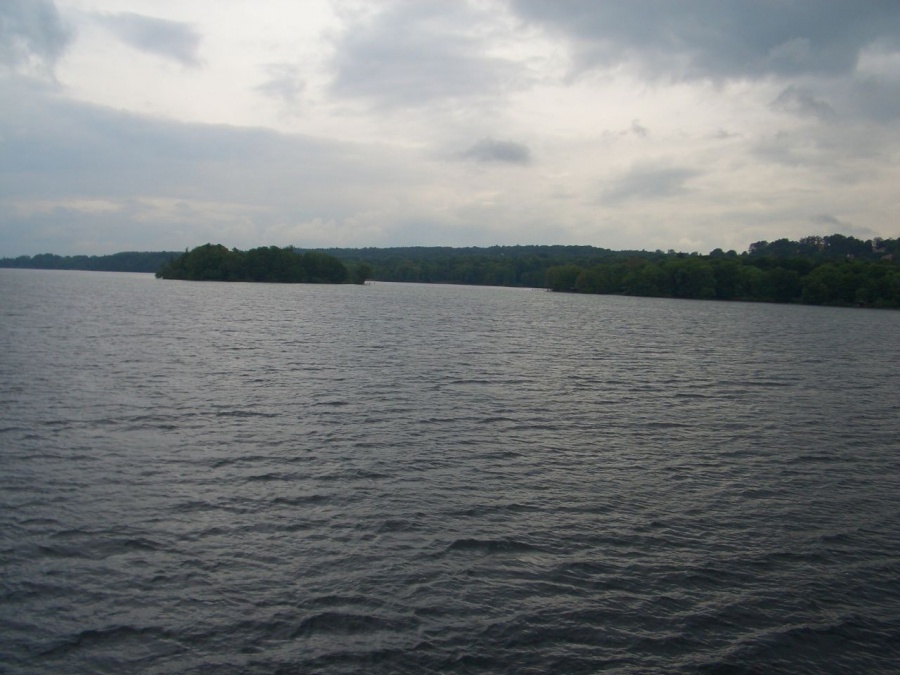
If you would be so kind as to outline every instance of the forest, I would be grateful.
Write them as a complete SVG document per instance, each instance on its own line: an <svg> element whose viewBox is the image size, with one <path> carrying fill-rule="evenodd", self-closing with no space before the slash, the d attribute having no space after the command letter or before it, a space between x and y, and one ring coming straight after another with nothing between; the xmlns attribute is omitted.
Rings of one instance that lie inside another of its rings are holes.
<svg viewBox="0 0 900 675"><path fill-rule="evenodd" d="M751 243L745 252L714 250L707 255L671 251L614 250L590 246L550 245L471 247L416 247L311 249L263 247L244 252L211 243L188 252L132 252L103 256L58 256L49 254L0 260L0 267L152 272L163 278L284 282L364 283L367 279L382 281L533 287L565 292L896 308L900 308L900 239L876 238L865 240L839 234L808 237L795 241L784 239Z"/></svg>
<svg viewBox="0 0 900 675"><path fill-rule="evenodd" d="M898 239L878 239L866 241L840 235L823 237L808 237L797 242L783 239L771 243L763 241L752 244L746 253L739 255L732 251L726 253L718 249L705 256L681 254L630 258L585 266L568 264L547 269L546 286L555 291L696 299L732 300L889 308L900 308L900 272Z"/></svg>
<svg viewBox="0 0 900 675"><path fill-rule="evenodd" d="M227 248L220 244L205 244L174 258L162 265L156 273L156 278L201 281L239 281L285 283L316 283L343 284L351 280L351 274L343 263L335 257L319 251L296 252L293 247L280 248L275 246L261 247L245 251ZM352 282L364 284L366 267L358 264L354 269Z"/></svg>
<svg viewBox="0 0 900 675"><path fill-rule="evenodd" d="M0 258L0 268L14 268L97 271L146 273L155 273L164 264L181 254L177 252L137 252L132 251L105 255L85 255L63 256L47 253L30 256L25 255L14 258Z"/></svg>

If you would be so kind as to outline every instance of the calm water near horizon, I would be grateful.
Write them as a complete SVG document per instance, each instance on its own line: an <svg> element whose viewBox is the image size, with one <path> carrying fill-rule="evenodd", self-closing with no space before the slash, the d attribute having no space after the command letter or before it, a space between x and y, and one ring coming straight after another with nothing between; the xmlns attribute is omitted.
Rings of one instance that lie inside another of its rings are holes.
<svg viewBox="0 0 900 675"><path fill-rule="evenodd" d="M851 309L553 294L525 289L388 284L327 286L172 282L149 275L0 269L0 673L896 673L900 653L900 312Z"/></svg>

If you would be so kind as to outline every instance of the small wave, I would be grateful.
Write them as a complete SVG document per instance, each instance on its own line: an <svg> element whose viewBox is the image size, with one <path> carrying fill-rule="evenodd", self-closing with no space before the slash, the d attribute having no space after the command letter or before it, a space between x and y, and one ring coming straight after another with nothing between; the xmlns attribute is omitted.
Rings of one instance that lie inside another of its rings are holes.
<svg viewBox="0 0 900 675"><path fill-rule="evenodd" d="M86 541L79 545L68 545L58 544L37 546L37 550L43 555L54 558L78 558L94 560L100 560L141 551L156 551L164 549L159 543L146 538L132 538L102 541L98 542L94 540ZM77 533L67 532L63 536L72 537Z"/></svg>
<svg viewBox="0 0 900 675"><path fill-rule="evenodd" d="M788 461L792 464L817 463L836 463L852 461L848 458L840 456L830 455L822 453L814 454L811 453L807 454L797 455L797 456Z"/></svg>
<svg viewBox="0 0 900 675"><path fill-rule="evenodd" d="M477 552L490 555L494 554L528 552L542 551L540 547L516 540L502 539L492 539L462 538L454 541L444 550L447 552L459 551L470 552Z"/></svg>
<svg viewBox="0 0 900 675"><path fill-rule="evenodd" d="M312 494L308 495L305 495L293 497L277 497L270 501L273 505L293 506L303 506L311 504L318 504L326 502L331 499L331 495L317 494Z"/></svg>
<svg viewBox="0 0 900 675"><path fill-rule="evenodd" d="M277 413L270 413L247 410L236 409L232 410L217 411L214 416L221 418L227 418L231 417L236 418L250 418L254 417L265 418L274 418L278 416Z"/></svg>
<svg viewBox="0 0 900 675"><path fill-rule="evenodd" d="M175 635L166 629L155 627L138 628L133 626L122 625L99 629L88 629L71 636L43 652L42 656L63 656L79 649L116 644L136 639L144 641L148 638L175 640Z"/></svg>
<svg viewBox="0 0 900 675"><path fill-rule="evenodd" d="M331 473L315 476L316 479L321 481L330 482L350 479L351 480L374 480L392 477L388 474L379 472L356 469L358 470L353 470Z"/></svg>
<svg viewBox="0 0 900 675"><path fill-rule="evenodd" d="M262 482L285 481L293 480L297 474L278 472L270 472L268 473L244 476L244 480L248 482Z"/></svg>
<svg viewBox="0 0 900 675"><path fill-rule="evenodd" d="M719 383L720 386L755 387L760 388L787 388L796 386L797 382L793 380L773 380L761 379L759 380L727 380Z"/></svg>
<svg viewBox="0 0 900 675"><path fill-rule="evenodd" d="M836 618L828 623L801 623L783 626L760 632L740 641L730 649L724 663L708 664L714 672L749 672L750 664L763 670L786 672L818 671L825 658L829 661L835 672L888 672L878 668L879 659L885 653L896 651L897 627L855 615ZM865 634L870 653L859 653L858 641ZM869 670L863 665L870 661L873 669ZM770 668L763 668L764 663L771 664Z"/></svg>
<svg viewBox="0 0 900 675"><path fill-rule="evenodd" d="M512 418L504 416L489 416L481 418L476 418L475 423L484 425L506 423L514 423L517 421Z"/></svg>
<svg viewBox="0 0 900 675"><path fill-rule="evenodd" d="M309 636L315 634L340 635L350 635L380 631L398 631L410 629L412 623L417 623L417 619L413 618L398 620L367 614L359 614L339 612L323 612L304 619L292 634L292 638Z"/></svg>
<svg viewBox="0 0 900 675"><path fill-rule="evenodd" d="M403 519L393 519L391 520L387 520L378 527L377 532L379 534L399 532L404 532L413 529L413 525L409 520Z"/></svg>

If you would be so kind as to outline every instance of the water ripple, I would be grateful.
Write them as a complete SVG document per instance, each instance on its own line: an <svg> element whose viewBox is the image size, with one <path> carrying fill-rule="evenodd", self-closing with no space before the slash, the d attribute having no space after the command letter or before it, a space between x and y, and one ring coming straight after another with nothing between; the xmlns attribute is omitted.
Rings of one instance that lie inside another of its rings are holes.
<svg viewBox="0 0 900 675"><path fill-rule="evenodd" d="M556 295L503 289L427 286L312 287L158 282L147 276L0 270L0 444L0 662L9 672L260 673L616 672L625 673L892 673L900 659L900 442L896 433L900 314L835 309Z"/></svg>

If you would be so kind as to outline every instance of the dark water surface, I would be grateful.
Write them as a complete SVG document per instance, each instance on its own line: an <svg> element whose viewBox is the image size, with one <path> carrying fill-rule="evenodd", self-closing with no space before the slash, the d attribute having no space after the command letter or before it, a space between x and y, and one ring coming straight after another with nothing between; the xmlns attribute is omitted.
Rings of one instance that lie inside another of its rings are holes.
<svg viewBox="0 0 900 675"><path fill-rule="evenodd" d="M299 286L163 282L146 275L0 270L0 671L12 673L509 673L678 672L889 673L900 664L900 312L565 295L526 290L415 285Z"/></svg>

